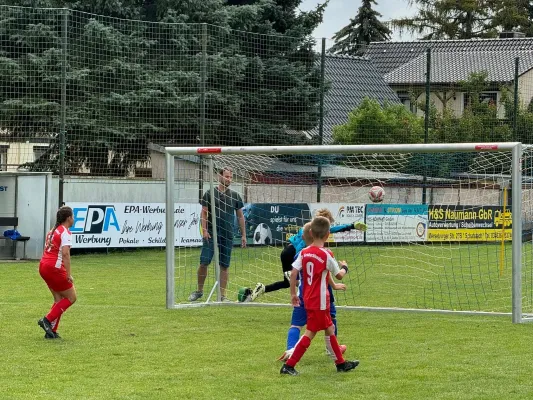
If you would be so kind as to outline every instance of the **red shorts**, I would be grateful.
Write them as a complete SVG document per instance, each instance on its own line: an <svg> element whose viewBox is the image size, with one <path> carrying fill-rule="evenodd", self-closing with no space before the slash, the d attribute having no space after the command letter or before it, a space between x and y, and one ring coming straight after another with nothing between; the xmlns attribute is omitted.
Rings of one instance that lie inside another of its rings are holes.
<svg viewBox="0 0 533 400"><path fill-rule="evenodd" d="M329 309L325 310L311 310L307 309L307 329L313 332L317 332L328 329L333 324L331 318Z"/></svg>
<svg viewBox="0 0 533 400"><path fill-rule="evenodd" d="M51 290L58 292L64 291L69 289L73 287L73 283L69 281L66 269L62 265L60 268L56 268L55 265L44 264L41 262L39 266L39 272L42 278L46 283Z"/></svg>

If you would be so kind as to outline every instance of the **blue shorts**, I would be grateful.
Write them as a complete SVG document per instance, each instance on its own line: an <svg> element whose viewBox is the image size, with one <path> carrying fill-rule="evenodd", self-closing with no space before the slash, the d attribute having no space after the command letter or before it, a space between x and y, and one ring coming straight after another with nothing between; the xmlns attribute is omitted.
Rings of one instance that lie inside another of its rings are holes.
<svg viewBox="0 0 533 400"><path fill-rule="evenodd" d="M291 320L291 325L298 326L305 326L307 323L307 314L303 304L303 300L304 299L300 298L301 305L293 308ZM336 319L336 309L334 303L330 303L330 315L332 319Z"/></svg>
<svg viewBox="0 0 533 400"><path fill-rule="evenodd" d="M294 307L293 310L291 320L291 325L298 326L305 326L307 323L307 314L305 308L304 308L302 299L300 299L301 305L297 307Z"/></svg>
<svg viewBox="0 0 533 400"><path fill-rule="evenodd" d="M218 240L219 258L219 263L220 267L224 268L228 268L230 265L231 254L233 245L233 241L229 239L218 236ZM214 253L213 239L211 237L208 241L204 239L201 251L200 260L200 264L205 265L209 265L213 259Z"/></svg>
<svg viewBox="0 0 533 400"><path fill-rule="evenodd" d="M336 310L335 303L331 302L330 305L330 315L332 319L335 319L336 317Z"/></svg>
<svg viewBox="0 0 533 400"><path fill-rule="evenodd" d="M328 289L330 296L330 314L332 319L335 319L336 317L336 313L335 300L333 291L332 287L328 285Z"/></svg>

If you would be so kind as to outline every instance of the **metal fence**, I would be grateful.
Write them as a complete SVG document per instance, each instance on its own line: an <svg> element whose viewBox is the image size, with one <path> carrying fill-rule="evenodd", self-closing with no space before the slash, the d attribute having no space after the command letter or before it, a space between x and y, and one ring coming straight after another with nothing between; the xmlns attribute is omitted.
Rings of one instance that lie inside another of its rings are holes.
<svg viewBox="0 0 533 400"><path fill-rule="evenodd" d="M47 9L0 6L0 169L52 171L60 177L60 201L64 181L78 176L163 179L163 174L152 166L165 145L226 145L443 143L478 141L520 141L530 144L533 130L533 76L532 39L497 39L462 41L396 42L373 43L358 52L365 57L339 56L327 53L332 42L304 37L269 36L232 30L207 24L168 24L110 18L67 9ZM439 175L430 168L423 171L424 175ZM423 166L433 164L422 159Z"/></svg>

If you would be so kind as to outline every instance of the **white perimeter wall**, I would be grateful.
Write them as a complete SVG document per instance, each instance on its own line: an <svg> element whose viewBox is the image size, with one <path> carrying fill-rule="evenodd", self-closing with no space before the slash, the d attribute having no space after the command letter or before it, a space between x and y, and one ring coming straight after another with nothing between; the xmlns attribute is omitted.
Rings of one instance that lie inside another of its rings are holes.
<svg viewBox="0 0 533 400"><path fill-rule="evenodd" d="M30 240L26 244L26 257L34 259L41 257L46 232L51 228L46 216L52 214L52 210L57 209L50 200L53 187L51 173L41 173L25 172L21 173L1 172L0 177L0 186L8 189L0 192L0 216L7 217L18 216L18 225L17 230L24 236L29 236ZM12 258L12 242L8 240L1 240L0 245L0 258ZM22 257L23 243L19 241L16 245L17 249L16 258ZM0 230L2 236L4 230L14 228L2 226Z"/></svg>
<svg viewBox="0 0 533 400"><path fill-rule="evenodd" d="M64 202L98 202L165 203L165 182L152 180L90 179L75 178L64 183ZM49 199L48 223L35 214L36 208L30 204L30 199L44 204L47 190L39 183L28 179L21 183L18 201L19 226L23 234L30 234L33 240L28 245L28 256L34 259L43 247L44 232L54 224L58 201L58 177L50 178L48 187ZM245 202L260 203L303 203L316 202L316 186L279 185L275 184L245 185L237 181L231 187L241 194ZM501 191L494 189L428 188L427 195L429 204L482 205L501 205ZM368 187L348 186L322 186L321 202L335 202L368 203ZM422 196L422 188L386 186L385 203L420 204ZM197 182L176 182L174 186L176 202L197 203L199 194ZM525 221L533 221L533 189L525 189L523 195L523 216ZM4 197L4 215L11 215ZM209 182L204 182L204 191L209 188Z"/></svg>
<svg viewBox="0 0 533 400"><path fill-rule="evenodd" d="M165 203L165 185L164 181L142 180L78 179L66 181L64 185L64 201L69 202L121 202L144 203ZM231 188L241 194L245 202L258 203L302 203L315 202L317 198L317 186L307 186L268 184L245 185L237 181ZM434 188L427 188L427 197L429 204L482 205L501 205L501 191L494 189ZM368 187L352 186L322 186L321 202L337 202L368 203ZM412 187L386 186L385 203L414 204L420 204L422 197L422 188ZM176 202L182 202L189 203L198 201L199 191L198 182L176 182L174 186ZM52 204L58 204L58 180L54 177L52 191ZM528 203L533 196L530 189L523 194ZM204 192L209 188L209 182L204 182Z"/></svg>

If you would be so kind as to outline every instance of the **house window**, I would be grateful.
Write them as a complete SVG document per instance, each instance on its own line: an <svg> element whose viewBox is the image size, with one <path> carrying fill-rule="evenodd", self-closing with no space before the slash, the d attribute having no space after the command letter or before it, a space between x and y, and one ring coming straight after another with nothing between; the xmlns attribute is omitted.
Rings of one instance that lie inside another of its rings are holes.
<svg viewBox="0 0 533 400"><path fill-rule="evenodd" d="M479 99L480 103L493 104L491 105L497 106L497 102L498 94L497 92L483 92L479 94ZM470 94L466 93L464 93L463 100L463 107L465 110L468 106L470 102Z"/></svg>
<svg viewBox="0 0 533 400"><path fill-rule="evenodd" d="M44 155L49 149L49 147L47 146L33 146L34 160L34 162L39 160L40 158L44 156Z"/></svg>
<svg viewBox="0 0 533 400"><path fill-rule="evenodd" d="M412 112L416 112L416 107L415 105L411 103L411 98L408 92L397 92L397 95L400 101L404 106L406 109Z"/></svg>
<svg viewBox="0 0 533 400"><path fill-rule="evenodd" d="M9 146L1 146L0 144L0 171L6 171L7 169L7 153Z"/></svg>

